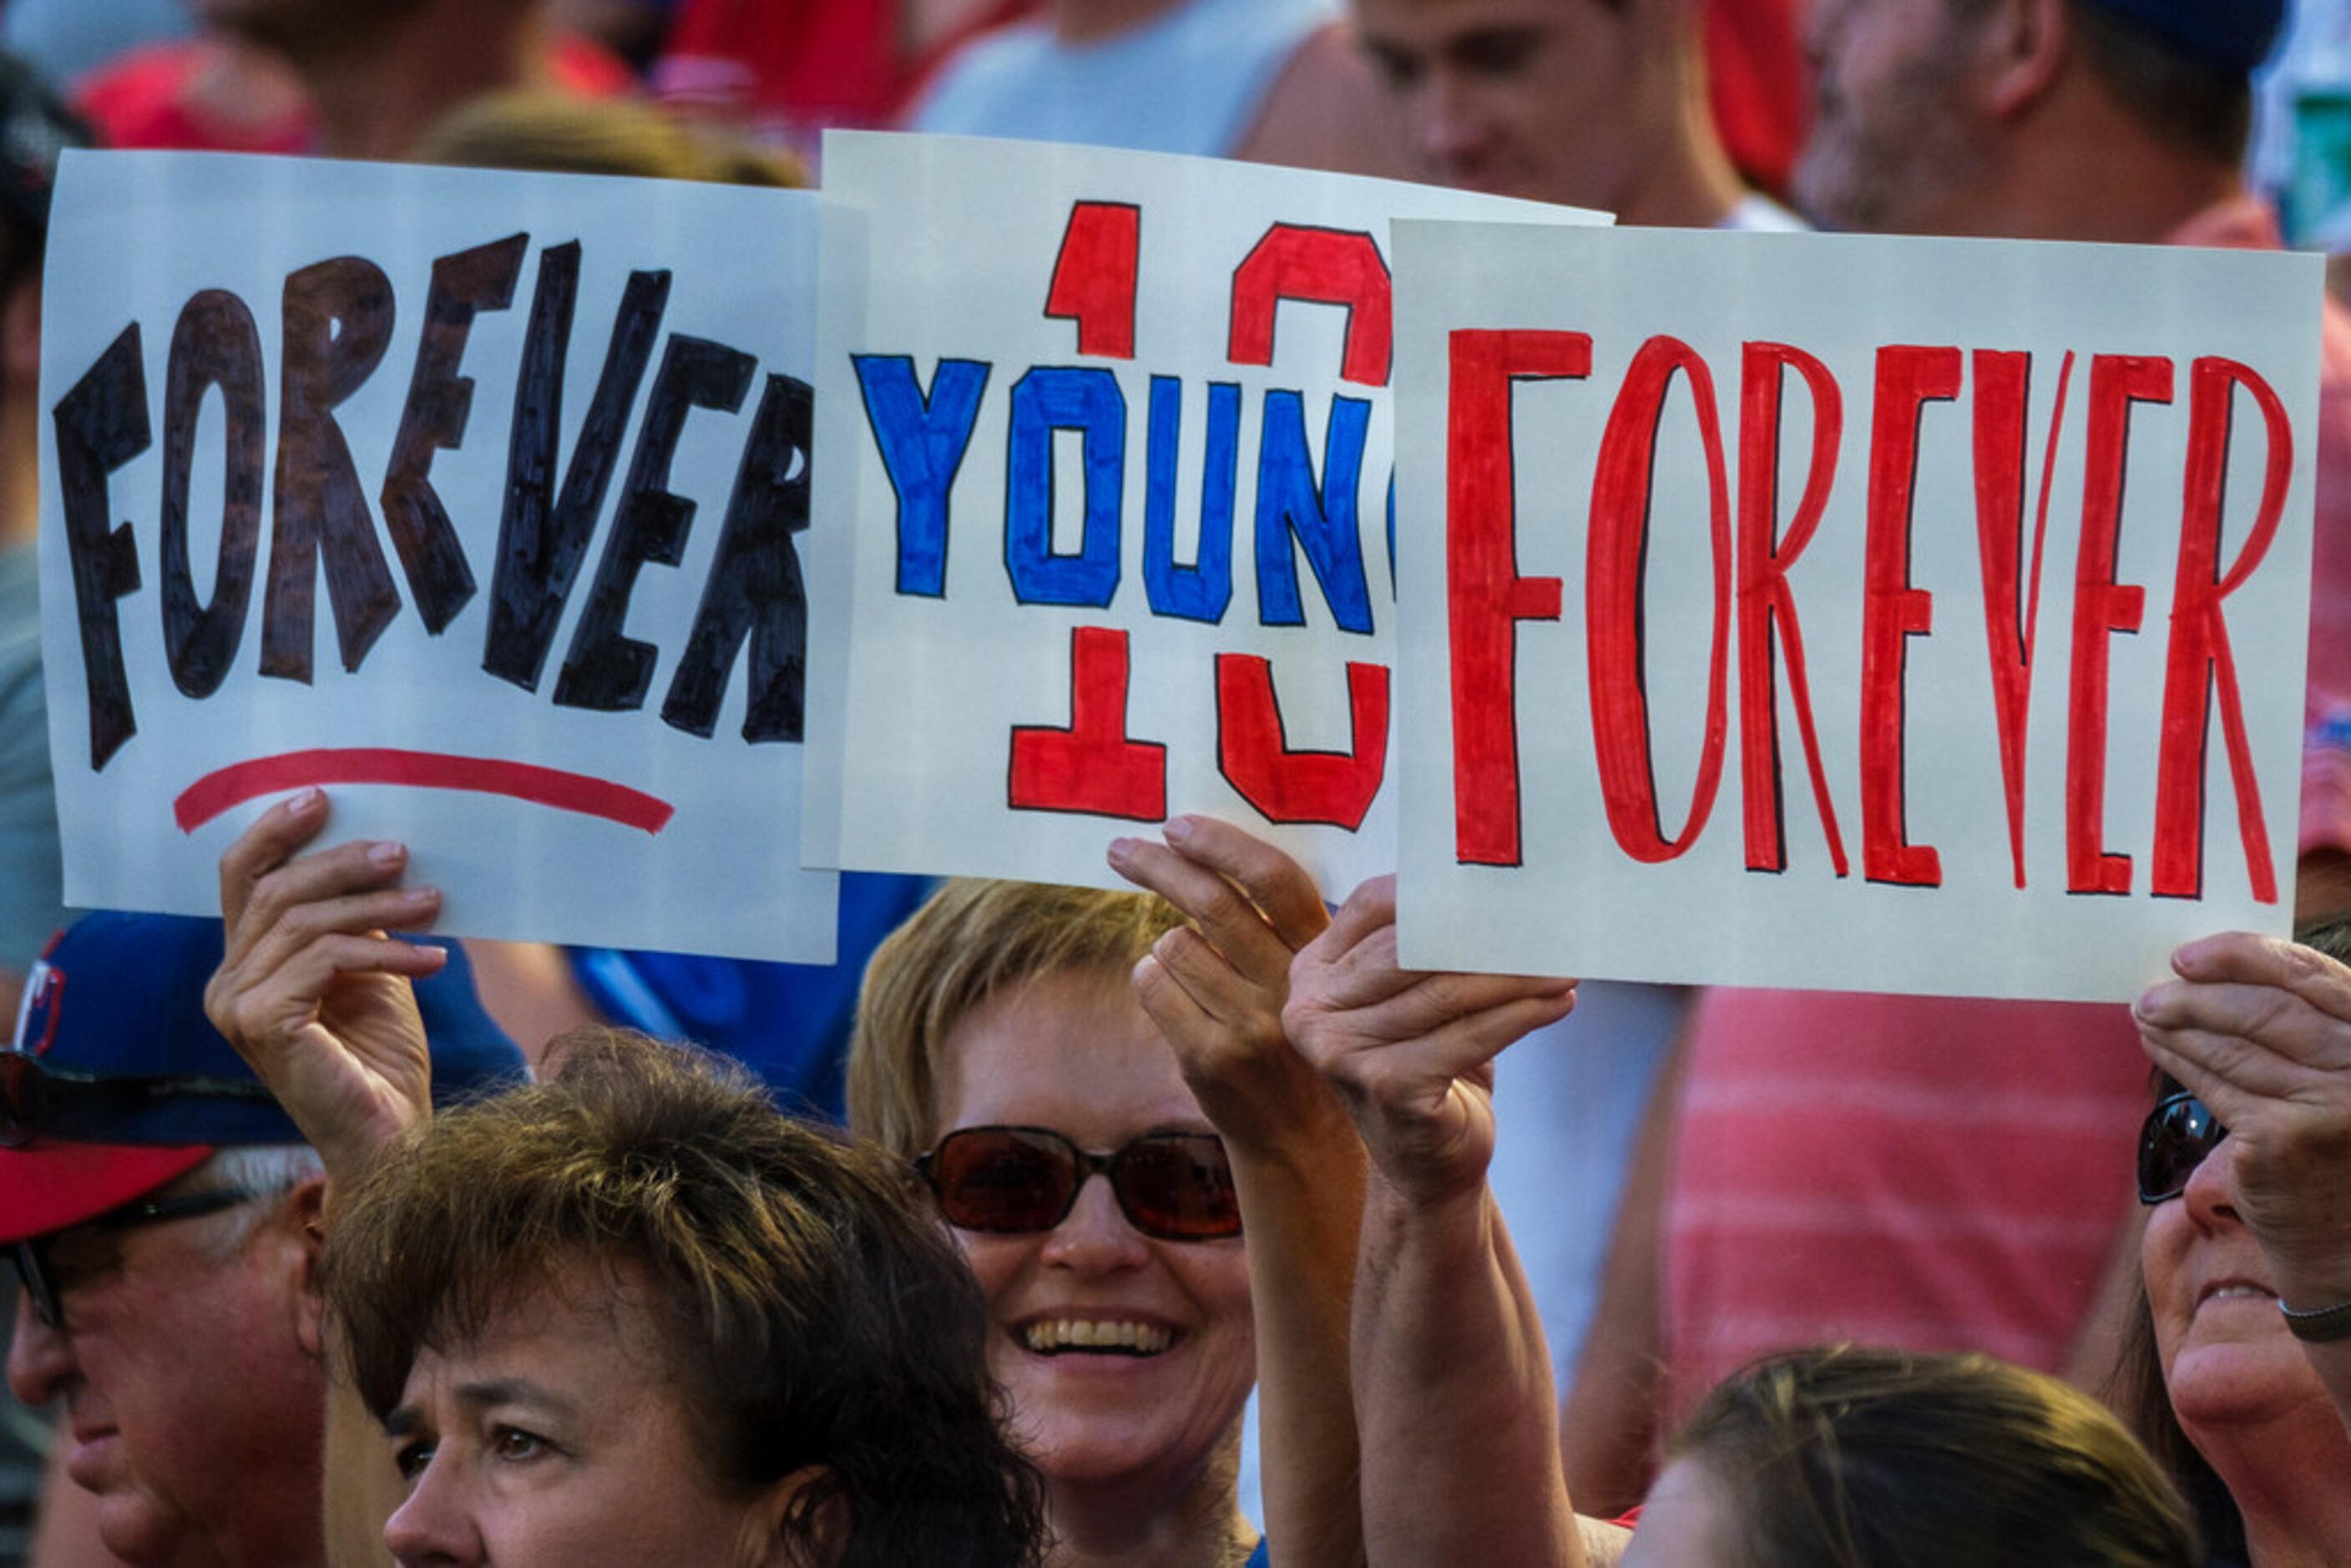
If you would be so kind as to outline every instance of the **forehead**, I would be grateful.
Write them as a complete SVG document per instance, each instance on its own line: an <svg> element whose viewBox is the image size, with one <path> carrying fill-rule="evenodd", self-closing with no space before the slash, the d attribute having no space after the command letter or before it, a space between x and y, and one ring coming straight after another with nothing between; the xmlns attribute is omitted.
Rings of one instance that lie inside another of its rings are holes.
<svg viewBox="0 0 2351 1568"><path fill-rule="evenodd" d="M517 1282L503 1293L475 1333L421 1346L408 1380L403 1404L439 1397L462 1403L480 1391L522 1386L571 1400L585 1409L639 1411L643 1396L654 1395L673 1406L664 1330L652 1306L651 1285L635 1267L580 1260L567 1263L548 1278Z"/></svg>
<svg viewBox="0 0 2351 1568"><path fill-rule="evenodd" d="M1121 971L1088 970L1046 976L1000 991L951 1029L941 1051L941 1132L969 1125L1019 1124L1051 1126L1091 1146L1102 1146L1153 1128L1207 1126L1165 1043L1134 998Z"/></svg>
<svg viewBox="0 0 2351 1568"><path fill-rule="evenodd" d="M1813 36L1833 49L1840 39L1897 37L1926 37L1945 36L1981 15L1986 8L1973 0L1810 0L1809 16Z"/></svg>
<svg viewBox="0 0 2351 1568"><path fill-rule="evenodd" d="M1611 21L1645 0L1625 0L1621 8L1604 0L1353 0L1351 8L1360 32L1382 39L1405 40L1421 47L1439 47L1483 34L1512 32L1547 32Z"/></svg>

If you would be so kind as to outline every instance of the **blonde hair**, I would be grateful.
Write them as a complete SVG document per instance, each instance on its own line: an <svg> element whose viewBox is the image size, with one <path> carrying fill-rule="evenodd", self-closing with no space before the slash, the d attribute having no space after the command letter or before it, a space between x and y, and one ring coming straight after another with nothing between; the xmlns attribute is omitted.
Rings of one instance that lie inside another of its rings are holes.
<svg viewBox="0 0 2351 1568"><path fill-rule="evenodd" d="M1073 971L1123 977L1165 933L1186 923L1181 912L1156 895L1016 883L958 880L941 889L876 951L864 975L847 1071L847 1101L851 1127L910 1159L929 1148L938 1134L945 1043L958 1024L982 1004L1013 988Z"/></svg>
<svg viewBox="0 0 2351 1568"><path fill-rule="evenodd" d="M800 188L808 184L805 168L789 153L751 144L696 124L685 123L642 101L617 99L590 100L543 88L496 92L470 100L429 128L412 153L415 162L435 164L668 179L776 188Z"/></svg>

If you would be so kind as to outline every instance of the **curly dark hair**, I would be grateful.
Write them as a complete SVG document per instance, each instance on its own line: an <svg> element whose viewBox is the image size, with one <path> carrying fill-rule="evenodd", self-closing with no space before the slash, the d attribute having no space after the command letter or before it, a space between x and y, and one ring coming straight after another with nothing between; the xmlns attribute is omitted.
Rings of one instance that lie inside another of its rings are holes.
<svg viewBox="0 0 2351 1568"><path fill-rule="evenodd" d="M908 1169L882 1150L783 1115L739 1067L624 1031L588 1030L560 1039L551 1081L507 1092L431 1121L350 1193L324 1249L321 1283L361 1398L380 1420L395 1406L421 1349L458 1347L479 1336L517 1293L559 1287L585 1263L649 1280L666 1352L703 1454L721 1483L747 1496L811 1466L820 1478L799 1493L786 1527L812 1557L850 1568L914 1563L1022 1568L1039 1562L1044 1535L1041 1481L1005 1436L1001 1396L985 1370L985 1304L961 1255L917 1202Z"/></svg>

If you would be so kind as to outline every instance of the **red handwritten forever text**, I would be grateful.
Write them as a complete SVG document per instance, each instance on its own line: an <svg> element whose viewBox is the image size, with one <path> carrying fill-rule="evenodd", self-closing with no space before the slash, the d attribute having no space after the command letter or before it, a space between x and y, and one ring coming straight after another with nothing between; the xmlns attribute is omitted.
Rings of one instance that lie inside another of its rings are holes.
<svg viewBox="0 0 2351 1568"><path fill-rule="evenodd" d="M1605 425L1593 479L1584 570L1593 755L1614 841L1633 859L1655 863L1686 855L1706 831L1728 755L1729 667L1735 658L1745 864L1772 873L1788 866L1778 715L1782 675L1828 856L1837 877L1852 873L1821 744L1792 568L1818 535L1845 435L1844 395L1822 360L1787 343L1748 342L1740 367L1735 501L1710 367L1687 342L1658 335L1634 355ZM1910 841L1906 820L1906 674L1910 641L1934 632L1935 595L1913 580L1911 547L1922 420L1930 405L1970 397L1974 497L1994 724L2015 886L2025 886L2025 757L2053 474L2076 372L2075 355L2063 356L2032 510L2026 512L2031 355L1947 346L1892 345L1876 351L1865 475L1858 767L1861 871L1874 883L1938 887L1945 871L1934 846ZM2187 368L2187 456L2167 652L2148 892L2159 897L2202 897L2207 747L2216 705L2252 893L2266 904L2280 896L2223 605L2261 567L2276 538L2294 465L2294 432L2282 401L2259 373L2231 359L2205 356ZM1447 497L1457 856L1466 864L1521 864L1521 779L1517 735L1516 623L1562 616L1562 580L1520 573L1511 449L1514 385L1591 376L1590 336L1557 330L1461 330L1451 333ZM2068 893L2122 896L2135 891L2136 862L2105 838L2111 638L2142 630L2146 589L2116 578L2129 437L2136 411L2175 402L2179 366L2170 358L2098 354L2089 361L2084 481L2066 688L2065 861ZM1712 571L1706 711L1695 789L1680 826L1666 830L1653 773L1641 636L1652 465L1669 390L1687 386L1705 456ZM2221 538L2232 423L2249 399L2266 443L2258 507L2233 559L2222 562ZM1809 399L1812 437L1803 488L1783 528L1779 483L1782 410L1794 395Z"/></svg>

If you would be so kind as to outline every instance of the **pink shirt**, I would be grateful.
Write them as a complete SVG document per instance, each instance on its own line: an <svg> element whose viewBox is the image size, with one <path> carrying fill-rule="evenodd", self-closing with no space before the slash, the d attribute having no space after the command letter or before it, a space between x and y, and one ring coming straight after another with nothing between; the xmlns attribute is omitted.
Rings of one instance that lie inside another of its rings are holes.
<svg viewBox="0 0 2351 1568"><path fill-rule="evenodd" d="M1924 1350L1978 1349L2046 1370L2064 1362L2130 1206L2136 1132L2147 1106L2148 1069L2124 1007L1718 989L1701 996L1688 1027L1683 1099L1666 1197L1662 1287L1669 1425L1720 1378L1761 1353L1844 1338ZM2351 318L2330 301L2325 308L2315 559L2300 846L2351 846ZM2178 244L2274 249L2282 243L2269 209L2249 195L2216 204L2170 236Z"/></svg>
<svg viewBox="0 0 2351 1568"><path fill-rule="evenodd" d="M1923 1350L1981 1350L2046 1371L2062 1364L2129 1207L2137 1129L2147 1107L2147 1068L2125 1007L1717 988L1702 995L1694 1013L1666 1209L1663 1283L1668 1426L1723 1377L1762 1353L1844 1339Z"/></svg>

